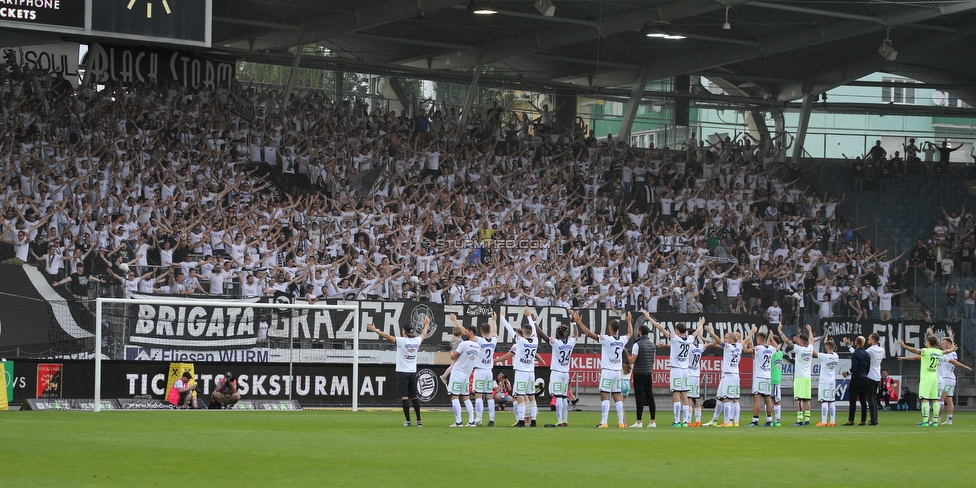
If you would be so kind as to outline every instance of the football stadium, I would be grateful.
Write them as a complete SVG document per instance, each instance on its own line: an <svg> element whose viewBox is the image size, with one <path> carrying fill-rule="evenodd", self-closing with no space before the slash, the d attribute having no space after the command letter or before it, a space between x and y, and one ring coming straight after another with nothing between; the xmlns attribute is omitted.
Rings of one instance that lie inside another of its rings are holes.
<svg viewBox="0 0 976 488"><path fill-rule="evenodd" d="M0 431L9 455L1 473L11 486L141 486L193 482L245 485L448 486L483 470L484 483L538 482L584 485L686 477L695 484L750 485L758 475L800 486L910 485L931 477L950 486L967 486L968 459L976 446L976 289L976 81L967 65L976 36L976 1L664 0L34 0L0 2L0 372Z"/></svg>

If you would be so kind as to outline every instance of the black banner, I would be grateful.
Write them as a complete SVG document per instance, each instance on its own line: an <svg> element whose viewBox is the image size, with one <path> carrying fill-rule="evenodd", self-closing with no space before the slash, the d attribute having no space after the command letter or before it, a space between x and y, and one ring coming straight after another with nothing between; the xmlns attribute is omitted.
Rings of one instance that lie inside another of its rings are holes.
<svg viewBox="0 0 976 488"><path fill-rule="evenodd" d="M22 410L32 410L36 411L49 410L93 411L94 406L94 399L54 399L42 398L40 399L26 399L22 404ZM117 400L113 399L101 399L99 403L102 410L118 410L122 408Z"/></svg>
<svg viewBox="0 0 976 488"><path fill-rule="evenodd" d="M281 401L290 399L298 401L302 405L351 406L353 392L359 392L359 406L380 406L399 405L400 401L396 394L396 373L393 365L359 365L359 384L353 384L352 365L314 364L294 364L291 374L287 363L195 363L195 370L200 400L209 402L218 377L229 371L236 376L243 401ZM141 361L103 361L103 366L101 395L103 399L117 399L122 403L137 396L149 395L153 400L164 401L169 363ZM63 377L63 398L89 398L93 396L94 366L92 361L71 360L59 362ZM422 402L432 405L447 405L451 402L445 388L437 376L444 372L445 366L419 366L417 376L418 388ZM40 360L14 360L17 374L12 402L18 403L35 398L37 370ZM537 376L548 378L548 368L537 368ZM267 409L262 404L252 403L255 409ZM500 371L510 372L509 368L495 368Z"/></svg>
<svg viewBox="0 0 976 488"><path fill-rule="evenodd" d="M174 81L185 88L201 86L212 90L223 86L233 91L236 67L234 58L225 56L204 55L188 51L177 51L139 46L129 47L97 44L92 44L86 56L85 64L93 82L103 84L109 82L127 83L156 81L161 90Z"/></svg>
<svg viewBox="0 0 976 488"><path fill-rule="evenodd" d="M194 306L191 299L184 305L133 304L134 326L130 328L129 343L144 346L205 350L236 349L255 346L259 320L268 321L268 339L298 339L315 341L353 339L355 312L339 310L289 309L273 310L252 308L242 301L240 306L220 307ZM366 331L366 325L372 323L380 330L398 336L403 325L409 324L420 330L425 316L431 318L426 344L449 344L452 339L450 315L455 313L462 324L481 325L494 313L504 316L515 329L527 322L526 307L491 305L447 305L427 302L357 301L326 300L318 303L358 305L360 317L359 339L363 341L381 341L377 334ZM705 317L719 336L727 332L738 332L745 336L752 327L764 328L767 322L759 316L724 314ZM528 307L545 333L553 336L558 325L570 325L570 310L558 307ZM625 320L622 315L604 309L584 309L579 311L584 324L596 334L605 334L610 320ZM658 314L654 317L672 333L677 322L696 323L701 315L683 314ZM499 322L498 332L500 343L511 343L514 339ZM634 329L646 322L642 314L633 314ZM664 340L657 330L651 327L654 341ZM595 342L582 336L579 343L587 344Z"/></svg>
<svg viewBox="0 0 976 488"><path fill-rule="evenodd" d="M879 345L885 349L886 356L891 357L906 356L906 351L897 343L902 340L909 346L919 349L925 347L924 342L927 328L932 327L934 333L940 340L951 335L958 341L961 336L961 322L941 322L932 323L915 320L893 321L870 320L856 321L837 319L827 319L821 321L821 329L814 332L821 335L824 327L838 346L840 352L846 352L841 347L844 338L848 338L853 343L857 336L863 336L866 340L871 333L877 333L880 338ZM957 352L962 358L962 349Z"/></svg>

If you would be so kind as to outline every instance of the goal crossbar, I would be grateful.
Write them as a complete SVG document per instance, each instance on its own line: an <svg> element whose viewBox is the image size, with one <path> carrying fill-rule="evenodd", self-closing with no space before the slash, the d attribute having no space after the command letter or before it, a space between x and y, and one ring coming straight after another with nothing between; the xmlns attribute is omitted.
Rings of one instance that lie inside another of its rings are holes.
<svg viewBox="0 0 976 488"><path fill-rule="evenodd" d="M353 336L353 361L352 368L353 384L357 385L359 381L359 363L360 307L358 303L354 305L344 305L320 303L312 304L303 303L299 304L266 302L244 302L235 300L154 298L150 299L96 298L95 342L94 401L93 412L100 412L102 357L102 324L103 304L142 304L184 306L238 307L264 309L306 309L355 311L353 325L355 332ZM352 411L358 411L358 390L352 394Z"/></svg>

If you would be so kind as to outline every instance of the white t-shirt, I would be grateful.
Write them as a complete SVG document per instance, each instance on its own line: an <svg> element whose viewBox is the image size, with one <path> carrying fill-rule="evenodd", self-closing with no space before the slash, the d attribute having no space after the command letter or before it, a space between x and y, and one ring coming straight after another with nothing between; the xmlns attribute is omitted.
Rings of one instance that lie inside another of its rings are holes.
<svg viewBox="0 0 976 488"><path fill-rule="evenodd" d="M514 354L513 361L513 370L523 372L534 372L534 365L535 357L538 347L537 341L533 338L524 338L520 337L516 341L511 350Z"/></svg>
<svg viewBox="0 0 976 488"><path fill-rule="evenodd" d="M835 380L836 376L836 370L839 363L839 356L835 353L819 353L818 356L821 362L821 367L819 381L820 388L834 389L836 384Z"/></svg>
<svg viewBox="0 0 976 488"><path fill-rule="evenodd" d="M576 338L568 338L567 342L556 338L552 338L551 341L552 350L551 371L556 372L568 373L570 369L572 352L576 344Z"/></svg>
<svg viewBox="0 0 976 488"><path fill-rule="evenodd" d="M481 348L477 342L469 340L460 341L455 351L460 354L455 361L452 375L457 375L466 379L470 375L473 369L480 361L479 355Z"/></svg>
<svg viewBox="0 0 976 488"><path fill-rule="evenodd" d="M777 324L781 323L782 309L779 307L770 306L767 310L769 316L769 320L770 324Z"/></svg>
<svg viewBox="0 0 976 488"><path fill-rule="evenodd" d="M416 368L417 352L419 351L419 347L422 340L418 335L417 337L396 337L397 354L395 372L408 373L416 373Z"/></svg>
<svg viewBox="0 0 976 488"><path fill-rule="evenodd" d="M742 356L742 345L739 343L723 343L723 350L722 373L725 374L739 374L739 362Z"/></svg>
<svg viewBox="0 0 976 488"><path fill-rule="evenodd" d="M497 337L486 339L484 337L478 336L476 340L480 347L479 363L475 367L479 369L483 369L491 371L493 369L494 359L494 353L498 342Z"/></svg>
<svg viewBox="0 0 976 488"><path fill-rule="evenodd" d="M676 335L671 335L670 366L673 369L688 369L690 366L690 361L691 349L695 339L694 337L680 337Z"/></svg>
<svg viewBox="0 0 976 488"><path fill-rule="evenodd" d="M798 345L794 345L795 361L795 378L811 378L811 367L813 356L813 349L812 345L802 346Z"/></svg>
<svg viewBox="0 0 976 488"><path fill-rule="evenodd" d="M956 352L949 352L940 357L937 371L938 379L942 381L946 380L955 381L956 377L954 371L955 366L948 361L953 360L958 360Z"/></svg>
<svg viewBox="0 0 976 488"><path fill-rule="evenodd" d="M777 349L767 345L758 345L753 348L754 354L754 372L753 370L754 379L762 379L769 380L771 377L771 366L772 356Z"/></svg>
<svg viewBox="0 0 976 488"><path fill-rule="evenodd" d="M625 335L621 336L599 335L599 342L602 346L602 352L601 365L602 369L614 371L622 371L622 354L629 338Z"/></svg>

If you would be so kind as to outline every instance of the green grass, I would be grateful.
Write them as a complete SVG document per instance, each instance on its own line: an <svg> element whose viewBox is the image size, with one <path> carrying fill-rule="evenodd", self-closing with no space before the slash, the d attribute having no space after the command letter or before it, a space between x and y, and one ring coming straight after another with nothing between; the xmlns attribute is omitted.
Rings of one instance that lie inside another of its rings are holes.
<svg viewBox="0 0 976 488"><path fill-rule="evenodd" d="M499 411L495 428L451 429L452 413L426 412L424 428L403 428L401 412L211 412L107 412L97 414L80 412L0 412L0 444L3 448L0 476L2 486L182 486L186 483L202 486L385 486L424 487L470 485L497 486L598 486L610 481L620 486L652 486L674 477L701 486L755 486L761 480L783 486L864 486L878 484L905 486L934 478L947 487L972 485L972 454L976 449L976 412L958 412L952 425L919 429L920 412L881 412L881 427L781 428L595 429L599 413L570 413L571 428L511 429L513 414ZM541 412L540 423L554 422L554 413ZM659 424L669 421L670 412L660 412ZM784 421L793 422L793 412L784 412Z"/></svg>

